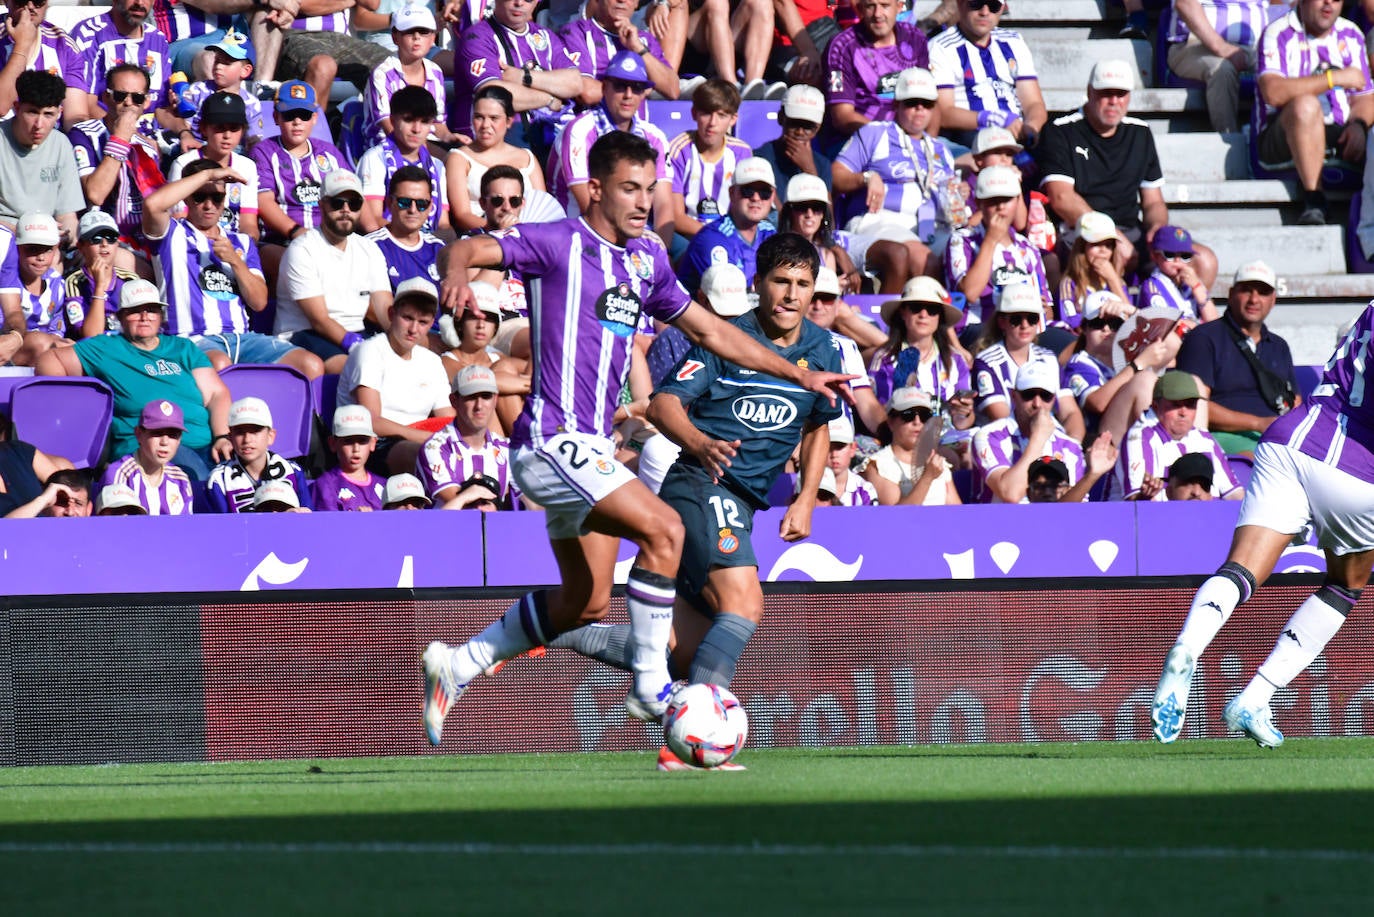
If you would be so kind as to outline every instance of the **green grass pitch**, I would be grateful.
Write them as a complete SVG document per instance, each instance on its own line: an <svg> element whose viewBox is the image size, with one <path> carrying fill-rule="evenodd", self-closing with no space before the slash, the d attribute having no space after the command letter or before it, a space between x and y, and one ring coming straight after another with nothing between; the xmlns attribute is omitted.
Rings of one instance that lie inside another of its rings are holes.
<svg viewBox="0 0 1374 917"><path fill-rule="evenodd" d="M0 770L0 915L199 915L638 914L848 915L911 914L1374 914L1374 739L1296 739L1272 752L1238 739L1155 744L1112 743L745 751L746 773L660 774L648 753L358 759Z"/></svg>

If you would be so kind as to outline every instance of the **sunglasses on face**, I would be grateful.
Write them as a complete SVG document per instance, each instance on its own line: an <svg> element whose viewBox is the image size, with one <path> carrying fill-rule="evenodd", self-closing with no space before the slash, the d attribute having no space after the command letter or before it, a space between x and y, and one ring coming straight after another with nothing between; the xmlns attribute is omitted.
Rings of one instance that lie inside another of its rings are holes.
<svg viewBox="0 0 1374 917"><path fill-rule="evenodd" d="M936 103L932 100L918 99L907 99L898 103L904 108L914 108L933 109Z"/></svg>
<svg viewBox="0 0 1374 917"><path fill-rule="evenodd" d="M150 303L139 306L134 306L119 310L121 314L129 316L135 316L143 314L151 314L155 313L160 315L162 312L162 306L154 303Z"/></svg>
<svg viewBox="0 0 1374 917"><path fill-rule="evenodd" d="M278 112L278 118L284 123L298 121L306 121L314 116L314 112L299 109L295 109L284 112Z"/></svg>
<svg viewBox="0 0 1374 917"><path fill-rule="evenodd" d="M1090 330L1098 331L1109 329L1113 332L1117 331L1122 327L1124 320L1120 318L1114 318L1101 317L1088 320L1084 323L1085 327Z"/></svg>
<svg viewBox="0 0 1374 917"><path fill-rule="evenodd" d="M827 293L813 293L812 299L813 303L830 304L838 301L838 296Z"/></svg>
<svg viewBox="0 0 1374 917"><path fill-rule="evenodd" d="M126 99L131 99L136 105L144 105L148 97L147 92L137 92L109 89L112 100L117 104L123 103Z"/></svg>
<svg viewBox="0 0 1374 917"><path fill-rule="evenodd" d="M824 215L828 206L822 202L814 201L804 201L802 202L794 202L792 205L797 212L806 212Z"/></svg>
<svg viewBox="0 0 1374 917"><path fill-rule="evenodd" d="M1161 252L1161 257L1167 261L1177 261L1190 262L1193 257L1193 252Z"/></svg>
<svg viewBox="0 0 1374 917"><path fill-rule="evenodd" d="M762 184L756 184L743 187L737 189L741 197L746 200L757 199L767 200L772 195L774 190L772 187Z"/></svg>
<svg viewBox="0 0 1374 917"><path fill-rule="evenodd" d="M195 204L201 204L208 201L217 206L224 204L226 199L226 192L218 192L201 190L193 193L190 197L191 202Z"/></svg>
<svg viewBox="0 0 1374 917"><path fill-rule="evenodd" d="M523 196L519 195L512 195L508 197L497 195L492 195L486 199L489 205L494 208L499 208L503 206L508 202L512 208L518 208L522 206L523 202Z"/></svg>
<svg viewBox="0 0 1374 917"><path fill-rule="evenodd" d="M414 210L420 212L427 212L432 204L432 199L422 199L406 197L396 197L395 200L396 205L399 210Z"/></svg>
<svg viewBox="0 0 1374 917"><path fill-rule="evenodd" d="M933 303L913 302L903 303L903 308L907 313L912 315L923 314L933 317L940 317L943 313L943 307Z"/></svg>
<svg viewBox="0 0 1374 917"><path fill-rule="evenodd" d="M784 130L794 130L811 132L818 131L820 124L799 119L782 119L782 126Z"/></svg>
<svg viewBox="0 0 1374 917"><path fill-rule="evenodd" d="M1004 8L1004 3L1000 0L969 0L968 6L971 11L975 11L986 8L991 12L995 14L1001 12Z"/></svg>
<svg viewBox="0 0 1374 917"><path fill-rule="evenodd" d="M118 240L118 236L112 233L102 232L87 237L83 240L89 244L102 245L115 244Z"/></svg>
<svg viewBox="0 0 1374 917"><path fill-rule="evenodd" d="M612 79L608 82L613 93L627 93L642 94L648 91L648 86L644 84L636 82L632 82L616 79Z"/></svg>
<svg viewBox="0 0 1374 917"><path fill-rule="evenodd" d="M1055 398L1055 394L1046 390L1038 389L1031 389L1020 392L1023 399L1027 401L1039 400L1048 403L1054 402Z"/></svg>
<svg viewBox="0 0 1374 917"><path fill-rule="evenodd" d="M1031 325L1038 324L1039 320L1039 316L1028 313L1021 312L1004 315L1005 319L1010 326L1017 327L1024 325Z"/></svg>
<svg viewBox="0 0 1374 917"><path fill-rule="evenodd" d="M358 196L349 194L336 196L326 200L328 209L335 212L345 210L355 211L356 212L361 210L363 203L362 199Z"/></svg>
<svg viewBox="0 0 1374 917"><path fill-rule="evenodd" d="M899 419L906 423L910 423L919 418L923 423L927 421L931 418L933 412L929 409L925 408L911 408L900 412L893 410L888 410L888 415L889 419Z"/></svg>

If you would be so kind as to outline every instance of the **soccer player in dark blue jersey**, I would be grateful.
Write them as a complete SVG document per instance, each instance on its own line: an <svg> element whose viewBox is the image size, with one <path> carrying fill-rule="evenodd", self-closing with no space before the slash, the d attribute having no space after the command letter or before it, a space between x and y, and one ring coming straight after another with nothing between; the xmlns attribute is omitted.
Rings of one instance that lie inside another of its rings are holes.
<svg viewBox="0 0 1374 917"><path fill-rule="evenodd" d="M827 398L779 378L748 370L699 347L693 347L665 378L653 395L648 416L658 429L682 447L682 454L665 476L659 496L682 517L685 532L674 617L673 669L693 683L730 684L738 659L763 615L763 596L751 539L754 512L768 507L767 494L800 441L801 445L801 482L798 499L788 508L779 528L784 541L807 538L829 447L828 422L841 413ZM755 284L760 306L733 321L737 327L800 368L839 372L841 356L831 334L806 319L819 264L814 247L798 234L781 233L761 245ZM627 625L585 627L554 640L550 646L570 648L619 668L629 668ZM659 769L687 768L665 749L660 754Z"/></svg>

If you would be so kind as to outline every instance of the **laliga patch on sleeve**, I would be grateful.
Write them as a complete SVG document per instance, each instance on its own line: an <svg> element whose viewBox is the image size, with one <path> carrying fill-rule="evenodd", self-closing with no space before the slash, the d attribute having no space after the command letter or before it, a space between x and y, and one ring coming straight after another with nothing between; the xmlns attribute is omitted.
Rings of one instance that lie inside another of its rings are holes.
<svg viewBox="0 0 1374 917"><path fill-rule="evenodd" d="M706 366L703 362L695 360L686 360L675 375L676 381L686 381L690 379Z"/></svg>

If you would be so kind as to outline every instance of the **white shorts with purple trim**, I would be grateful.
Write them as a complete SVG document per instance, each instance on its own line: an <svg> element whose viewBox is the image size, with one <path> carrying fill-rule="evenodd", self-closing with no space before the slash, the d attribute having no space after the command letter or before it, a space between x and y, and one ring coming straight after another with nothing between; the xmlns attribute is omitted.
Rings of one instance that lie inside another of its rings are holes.
<svg viewBox="0 0 1374 917"><path fill-rule="evenodd" d="M545 509L547 534L553 539L575 538L588 533L583 527L586 517L594 506L626 483L636 480L635 474L614 458L614 444L606 438L588 434L562 433L549 439L539 446L522 446L516 452L510 467L522 493Z"/></svg>
<svg viewBox="0 0 1374 917"><path fill-rule="evenodd" d="M1305 544L1309 524L1315 530L1319 547L1338 556L1374 550L1374 483L1364 481L1281 443L1261 442L1254 451L1254 469L1240 509L1237 525L1257 525L1277 532L1299 536Z"/></svg>

